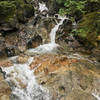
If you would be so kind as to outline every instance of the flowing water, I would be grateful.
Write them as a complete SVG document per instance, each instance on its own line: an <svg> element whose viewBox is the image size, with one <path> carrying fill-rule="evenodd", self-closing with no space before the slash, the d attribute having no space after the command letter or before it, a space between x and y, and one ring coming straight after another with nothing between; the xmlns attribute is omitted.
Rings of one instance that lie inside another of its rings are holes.
<svg viewBox="0 0 100 100"><path fill-rule="evenodd" d="M35 72L33 71L31 71L29 67L30 63L34 60L32 59L34 58L30 57L27 63L23 64L16 64L16 63L12 66L7 68L3 68L3 71L6 72L6 79L9 83L12 89L12 93L11 100L48 100L50 99L49 92L48 90L43 88L39 85L38 84L36 81L35 77L33 73ZM15 60L14 57L13 60Z"/></svg>
<svg viewBox="0 0 100 100"><path fill-rule="evenodd" d="M39 3L39 11L41 12L45 10L48 11L48 9L44 3Z"/></svg>
<svg viewBox="0 0 100 100"><path fill-rule="evenodd" d="M34 74L34 70L31 71L29 67L29 66L34 59L33 57L30 57L27 63L23 64L17 64L16 62L16 58L18 57L12 58L10 59L14 61L14 65L10 67L6 68L2 68L3 71L6 72L6 79L9 83L12 89L12 93L11 100L50 100L51 96L50 98L49 91L38 84L35 78ZM41 45L38 47L34 49L29 49L31 50L26 51L26 54L33 55L36 53L36 54L45 53L56 52L57 48L59 45L55 43L55 41L56 33L60 25L62 25L64 20L67 18L65 17L60 17L59 15L59 19L61 19L59 23L51 30L50 35L50 41L51 39L50 43L42 45ZM44 5L46 4L43 4L39 3L39 8L40 12L45 11L43 10L48 10L48 8ZM96 97L99 100L100 100L99 95L96 93L91 94ZM77 55L79 56L74 55L74 57L82 58L80 57L82 56ZM70 55L69 58L73 57L73 56Z"/></svg>
<svg viewBox="0 0 100 100"><path fill-rule="evenodd" d="M67 18L65 17L60 17L61 21L51 30L50 34L51 44L55 44L55 41L56 33L60 25L62 25L64 20Z"/></svg>
<svg viewBox="0 0 100 100"><path fill-rule="evenodd" d="M14 61L14 65L10 67L6 68L2 68L5 73L6 71L6 79L9 83L12 89L12 93L11 100L48 100L50 99L49 92L47 89L45 89L39 85L38 84L36 81L34 74L34 71L31 71L29 67L29 66L33 59L34 58L30 57L27 63L23 64L17 64L16 59L18 57L12 58L10 59ZM60 25L64 23L63 22L65 18L66 17L60 17L61 21L51 30L50 35L51 42L47 44L41 45L38 47L34 49L31 49L27 51L27 54L32 53L30 54L39 53L47 53L52 51L56 51L56 47L59 45L55 43L55 39L56 33ZM39 3L39 9L42 13L43 10L48 10L44 4Z"/></svg>
<svg viewBox="0 0 100 100"><path fill-rule="evenodd" d="M46 53L51 53L49 52L55 53L57 49L57 48L59 45L55 43L55 41L56 33L60 25L62 25L64 20L67 18L65 17L60 17L59 15L59 19L62 20L56 25L55 26L51 31L50 34L50 41L51 39L50 43L38 46L37 48L27 50L25 53L28 55L40 54L43 53L41 54Z"/></svg>

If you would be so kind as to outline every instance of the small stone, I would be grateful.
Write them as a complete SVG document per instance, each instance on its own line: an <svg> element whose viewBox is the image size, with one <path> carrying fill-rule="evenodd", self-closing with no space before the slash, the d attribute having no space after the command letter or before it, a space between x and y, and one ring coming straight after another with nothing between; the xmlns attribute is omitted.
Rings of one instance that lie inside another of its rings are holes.
<svg viewBox="0 0 100 100"><path fill-rule="evenodd" d="M28 62L28 58L30 57L22 55L20 56L19 56L17 60L19 61L17 62L22 64Z"/></svg>

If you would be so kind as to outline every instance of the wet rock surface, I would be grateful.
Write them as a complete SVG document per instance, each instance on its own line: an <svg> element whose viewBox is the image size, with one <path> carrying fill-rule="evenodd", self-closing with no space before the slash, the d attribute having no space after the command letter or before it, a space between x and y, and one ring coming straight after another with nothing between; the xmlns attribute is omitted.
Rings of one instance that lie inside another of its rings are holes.
<svg viewBox="0 0 100 100"><path fill-rule="evenodd" d="M100 93L100 87L99 89L100 81L99 83L100 75L100 70L99 65L95 65L95 64L88 61L84 59L70 58L64 55L42 55L40 56L35 58L35 59L30 66L31 69L35 69L35 72L36 78L40 84L49 89L49 91L52 96L52 100L56 100L57 99L62 100L66 100L68 97L68 100L87 100L88 97L88 100L98 100L91 94L94 93Z"/></svg>
<svg viewBox="0 0 100 100"><path fill-rule="evenodd" d="M11 80L10 81L13 88L17 87L25 90L26 92L26 99L27 97L28 91L32 97L30 98L35 98L37 100L48 100L43 96L46 96L45 92L41 91L40 87L36 88L38 89L32 88L35 90L27 90L27 85L29 84L29 88L30 86L30 82L35 80L32 78L33 74L31 75L29 74L31 69L34 73L39 84L48 89L49 91L50 96L52 96L51 100L97 100L97 98L92 94L96 94L100 95L100 54L100 48L95 48L89 49L87 44L85 48L80 41L73 35L70 34L73 28L77 27L77 25L73 25L73 23L70 19L66 18L63 23L63 24L59 26L58 30L56 33L56 43L60 45L60 46L55 47L52 52L48 52L52 48L50 44L48 45L47 43L50 43L50 33L54 26L60 22L60 18L59 20L57 15L59 8L63 5L59 4L54 0L38 0L33 0L9 0L10 2L6 0L2 0L1 2L0 0L0 67L7 68L11 66L13 66L14 67L12 71L8 74L8 79L10 76ZM11 90L8 84L5 80L3 76L3 75L7 74L0 69L0 100L11 100L9 99L15 100L15 99L19 100L19 97L14 97L13 95L10 99L11 91ZM43 50L43 54L36 53L32 53L34 56L33 62L30 64L30 69L28 69L27 68L28 64L27 63L30 56L26 56L30 53L25 55L26 50L31 48L35 48L43 44L47 44L43 46L47 48L45 49L41 48L40 47L39 52ZM41 11L41 8L39 11L39 2L41 3L45 2L49 10L50 11L46 10ZM17 55L20 55L15 59L11 60L1 57L12 57ZM35 91L36 93L34 97L31 92L32 92ZM29 78L29 82L24 83L24 81L28 80ZM81 53L79 54L73 54L77 52ZM26 68L25 70L26 74L24 72L24 68ZM49 54L53 52L57 53ZM47 55L46 52L49 53ZM20 95L21 93L17 94ZM19 76L22 75L21 77ZM12 78L14 77L15 79ZM18 84L15 83L17 82Z"/></svg>
<svg viewBox="0 0 100 100"><path fill-rule="evenodd" d="M0 71L0 100L10 100L11 90L10 86L8 84L5 80L2 73Z"/></svg>

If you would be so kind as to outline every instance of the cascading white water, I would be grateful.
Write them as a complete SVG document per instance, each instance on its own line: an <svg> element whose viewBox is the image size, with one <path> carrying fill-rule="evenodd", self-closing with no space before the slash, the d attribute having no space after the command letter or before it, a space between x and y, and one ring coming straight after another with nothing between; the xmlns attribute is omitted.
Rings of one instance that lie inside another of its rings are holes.
<svg viewBox="0 0 100 100"><path fill-rule="evenodd" d="M45 89L39 85L38 84L36 81L34 74L33 74L34 72L30 70L29 66L33 59L33 58L30 57L28 62L24 64L16 64L16 61L14 62L15 64L13 66L6 68L2 68L4 72L5 71L7 75L7 77L6 78L9 83L10 84L12 89L12 93L11 100L50 100L49 91L46 89ZM41 53L45 53L50 52L54 50L55 50L58 45L58 44L55 43L55 39L56 33L60 25L63 24L64 19L67 19L64 17L60 17L61 21L51 30L50 35L51 42L47 44L41 45L38 47L34 49L31 49L26 52L28 54ZM39 3L39 9L41 13L44 10L48 10L44 4ZM10 60L15 60L15 58L14 58Z"/></svg>
<svg viewBox="0 0 100 100"><path fill-rule="evenodd" d="M49 92L45 89L43 88L39 85L38 84L36 81L35 77L33 73L34 72L30 70L29 66L30 64L33 60L33 59L31 56L26 64L14 64L13 66L6 68L2 68L4 72L5 71L7 76L6 79L9 83L10 84L12 89L12 93L11 100L48 100L50 99L49 94Z"/></svg>
<svg viewBox="0 0 100 100"><path fill-rule="evenodd" d="M56 33L60 25L62 25L64 20L67 18L65 17L60 17L61 21L51 30L50 35L50 39L52 44L55 44Z"/></svg>
<svg viewBox="0 0 100 100"><path fill-rule="evenodd" d="M51 31L50 34L50 41L51 39L50 43L41 45L34 49L30 49L25 52L27 55L34 55L36 52L36 54L40 54L43 53L41 54L46 53L54 52L52 53L56 52L56 48L58 47L58 44L55 43L56 33L60 25L62 25L64 20L67 18L65 17L58 16L60 17L58 17L61 21L56 25L55 26Z"/></svg>
<svg viewBox="0 0 100 100"><path fill-rule="evenodd" d="M44 3L39 3L39 11L41 12L45 10L49 11L48 10L48 9Z"/></svg>

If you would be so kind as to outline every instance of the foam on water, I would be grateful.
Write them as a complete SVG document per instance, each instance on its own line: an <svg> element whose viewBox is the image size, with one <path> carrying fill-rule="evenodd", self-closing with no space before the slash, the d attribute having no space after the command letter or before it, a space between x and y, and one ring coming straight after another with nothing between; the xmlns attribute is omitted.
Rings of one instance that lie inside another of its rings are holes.
<svg viewBox="0 0 100 100"><path fill-rule="evenodd" d="M49 100L50 96L49 98L49 92L48 90L43 88L39 85L38 84L36 81L35 77L33 73L34 72L30 70L29 66L33 59L31 56L26 64L14 64L13 66L6 68L2 68L4 72L5 71L7 75L6 79L9 83L11 85L12 91L12 96L11 100ZM24 86L25 86L25 88L21 87Z"/></svg>
<svg viewBox="0 0 100 100"><path fill-rule="evenodd" d="M27 50L25 53L28 55L40 54L51 53L56 53L57 49L57 47L60 45L54 44L48 43L50 44L47 44L41 45L36 48Z"/></svg>
<svg viewBox="0 0 100 100"><path fill-rule="evenodd" d="M48 10L48 9L44 3L39 3L39 11L41 12L45 10L49 11Z"/></svg>
<svg viewBox="0 0 100 100"><path fill-rule="evenodd" d="M51 30L50 35L50 39L52 44L55 44L56 33L60 25L62 25L64 20L67 18L65 17L58 17L62 20Z"/></svg>
<svg viewBox="0 0 100 100"><path fill-rule="evenodd" d="M56 33L60 25L62 25L64 20L67 18L65 17L57 16L59 17L57 18L62 20L56 25L55 26L51 31L50 34L50 41L51 39L50 43L41 45L36 48L27 50L25 53L28 55L34 55L34 53L42 54L41 53L43 54L44 53L51 53L51 52L55 53L56 51L56 49L59 45L55 43L55 41Z"/></svg>

